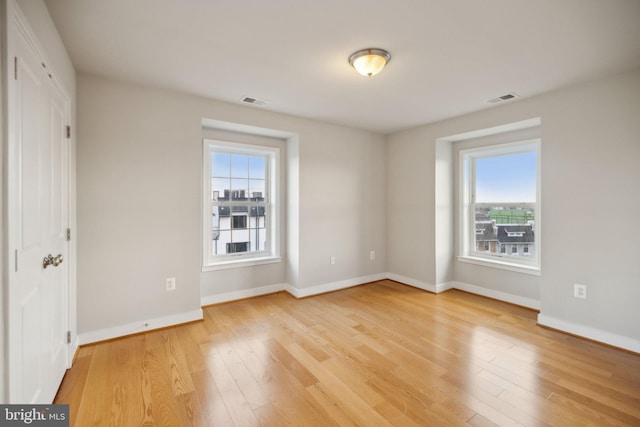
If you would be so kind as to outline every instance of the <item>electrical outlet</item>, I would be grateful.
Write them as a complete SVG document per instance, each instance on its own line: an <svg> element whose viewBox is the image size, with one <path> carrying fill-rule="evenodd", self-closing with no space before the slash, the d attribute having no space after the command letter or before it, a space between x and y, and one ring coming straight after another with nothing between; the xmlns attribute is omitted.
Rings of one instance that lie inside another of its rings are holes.
<svg viewBox="0 0 640 427"><path fill-rule="evenodd" d="M574 284L574 297L577 298L586 299L587 297L587 286L582 284Z"/></svg>
<svg viewBox="0 0 640 427"><path fill-rule="evenodd" d="M176 279L174 278L166 278L165 281L166 287L166 291L175 291L176 287Z"/></svg>
<svg viewBox="0 0 640 427"><path fill-rule="evenodd" d="M375 251L373 250L371 250L369 255L370 259L370 260L374 260L375 258Z"/></svg>
<svg viewBox="0 0 640 427"><path fill-rule="evenodd" d="M336 260L335 256L331 256L330 259L330 263L331 265L335 265L336 261Z"/></svg>

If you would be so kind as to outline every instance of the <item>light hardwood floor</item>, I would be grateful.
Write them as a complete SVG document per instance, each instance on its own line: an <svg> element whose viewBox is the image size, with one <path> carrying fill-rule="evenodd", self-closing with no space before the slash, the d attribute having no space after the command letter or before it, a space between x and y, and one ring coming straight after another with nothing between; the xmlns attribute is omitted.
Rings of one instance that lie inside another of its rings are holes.
<svg viewBox="0 0 640 427"><path fill-rule="evenodd" d="M536 312L458 291L435 295L390 281L382 281L297 301L286 292L204 308L204 321L82 347L72 369L67 373L55 402L70 404L71 426L332 426L433 426L466 425L586 426L631 425L640 426L640 356L536 326Z"/></svg>

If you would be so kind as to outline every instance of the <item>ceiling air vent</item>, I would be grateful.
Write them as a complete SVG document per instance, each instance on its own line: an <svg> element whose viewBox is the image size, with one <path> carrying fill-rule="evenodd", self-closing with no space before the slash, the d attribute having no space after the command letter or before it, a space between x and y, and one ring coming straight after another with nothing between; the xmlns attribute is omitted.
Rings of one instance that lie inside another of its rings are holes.
<svg viewBox="0 0 640 427"><path fill-rule="evenodd" d="M253 97L252 97L247 96L243 97L242 102L243 102L255 105L262 106L269 104L270 102L269 100L261 99Z"/></svg>
<svg viewBox="0 0 640 427"><path fill-rule="evenodd" d="M493 104L494 104L507 101L512 100L519 97L520 96L512 92L492 99L487 100L486 103Z"/></svg>

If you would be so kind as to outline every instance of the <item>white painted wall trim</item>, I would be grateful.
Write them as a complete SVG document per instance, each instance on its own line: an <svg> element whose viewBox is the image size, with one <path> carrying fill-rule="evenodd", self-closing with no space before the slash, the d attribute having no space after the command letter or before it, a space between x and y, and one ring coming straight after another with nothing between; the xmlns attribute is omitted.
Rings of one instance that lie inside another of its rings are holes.
<svg viewBox="0 0 640 427"><path fill-rule="evenodd" d="M290 285L287 285L286 290L292 295L297 298L302 298L352 287L372 282L386 279L387 275L385 273L376 274L336 282L332 282L307 288L296 288Z"/></svg>
<svg viewBox="0 0 640 427"><path fill-rule="evenodd" d="M420 289L430 292L434 293L438 293L437 287L436 285L421 281L416 279L401 275L393 273L387 273L386 278Z"/></svg>
<svg viewBox="0 0 640 427"><path fill-rule="evenodd" d="M525 307L536 310L540 310L540 301L533 299L490 289L462 282L455 281L451 282L453 288L494 299Z"/></svg>
<svg viewBox="0 0 640 427"><path fill-rule="evenodd" d="M198 309L192 311L180 313L153 319L139 321L117 326L79 334L77 341L79 345L84 345L96 342L122 337L129 335L186 323L203 319L203 313L202 309Z"/></svg>
<svg viewBox="0 0 640 427"><path fill-rule="evenodd" d="M439 293L453 289L455 289L455 282L444 282L446 283L437 284L436 287L436 293Z"/></svg>
<svg viewBox="0 0 640 427"><path fill-rule="evenodd" d="M212 295L201 297L201 306L205 306L227 302L259 296L279 292L287 289L290 285L286 284L275 284L261 287Z"/></svg>
<svg viewBox="0 0 640 427"><path fill-rule="evenodd" d="M640 354L640 340L635 339L583 325L570 322L542 314L538 314L537 324L574 335L586 338Z"/></svg>
<svg viewBox="0 0 640 427"><path fill-rule="evenodd" d="M468 284L463 282L453 281L443 283L436 285L424 282L419 280L393 273L387 273L387 278L401 283L437 294L452 289L456 289L483 296L536 310L540 310L540 301L507 293L493 290L474 285Z"/></svg>
<svg viewBox="0 0 640 427"><path fill-rule="evenodd" d="M433 293L440 293L454 288L454 282L447 282L435 285L405 276L393 273L386 273L386 278L392 280L420 289Z"/></svg>
<svg viewBox="0 0 640 427"><path fill-rule="evenodd" d="M73 365L73 362L78 351L80 346L79 336L76 335L69 347L69 355L68 366L69 370Z"/></svg>

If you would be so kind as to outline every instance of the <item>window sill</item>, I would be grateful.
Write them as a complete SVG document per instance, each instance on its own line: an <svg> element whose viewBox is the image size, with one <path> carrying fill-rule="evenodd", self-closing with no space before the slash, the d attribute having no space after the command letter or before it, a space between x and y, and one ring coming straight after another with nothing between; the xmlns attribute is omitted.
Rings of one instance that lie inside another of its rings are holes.
<svg viewBox="0 0 640 427"><path fill-rule="evenodd" d="M532 265L530 266L506 261L489 259L469 256L458 256L458 261L488 267L512 271L532 275L541 276L540 267Z"/></svg>
<svg viewBox="0 0 640 427"><path fill-rule="evenodd" d="M278 263L282 262L282 257L278 256L268 256L264 257L254 258L232 259L206 265L202 266L202 272L214 271L227 269L247 267L266 264Z"/></svg>

